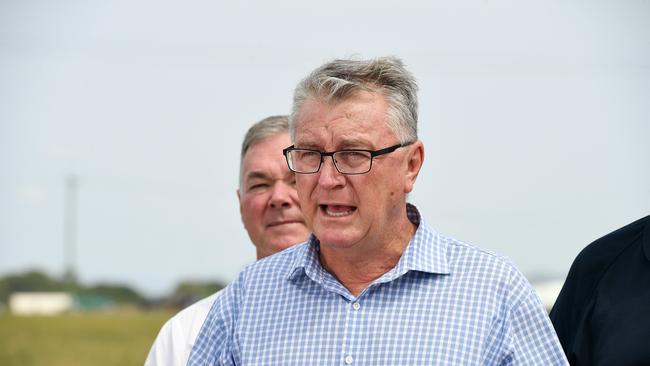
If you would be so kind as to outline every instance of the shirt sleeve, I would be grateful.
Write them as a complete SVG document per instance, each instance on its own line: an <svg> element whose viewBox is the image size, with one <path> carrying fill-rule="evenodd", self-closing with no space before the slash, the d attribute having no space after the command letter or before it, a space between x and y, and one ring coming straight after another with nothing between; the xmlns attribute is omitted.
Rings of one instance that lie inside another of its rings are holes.
<svg viewBox="0 0 650 366"><path fill-rule="evenodd" d="M579 281L585 277L580 272L580 255L573 264L551 311L550 317L560 341L570 362L575 364L575 349L574 344L576 336L576 332L584 321L584 314L588 312L587 304L593 299L594 290L592 285L597 281ZM589 289L588 295L585 289Z"/></svg>
<svg viewBox="0 0 650 366"><path fill-rule="evenodd" d="M239 311L244 273L242 273L237 279L220 292L220 295L216 298L198 335L195 341L187 363L188 366L236 365L234 351L234 331Z"/></svg>
<svg viewBox="0 0 650 366"><path fill-rule="evenodd" d="M179 365L185 364L184 356L186 352L184 346L185 342L178 337L183 337L183 333L173 332L175 318L172 318L165 323L161 329L154 342L144 363L145 366Z"/></svg>
<svg viewBox="0 0 650 366"><path fill-rule="evenodd" d="M153 345L145 362L145 366L186 366L192 347L214 301L219 296L220 292L216 293L193 304L182 310L166 322L161 329Z"/></svg>
<svg viewBox="0 0 650 366"><path fill-rule="evenodd" d="M513 268L510 282L507 286L501 313L495 324L493 340L488 348L486 364L493 365L537 365L541 366L558 365L568 365L567 361L556 334L545 310L541 302L532 287L521 273Z"/></svg>

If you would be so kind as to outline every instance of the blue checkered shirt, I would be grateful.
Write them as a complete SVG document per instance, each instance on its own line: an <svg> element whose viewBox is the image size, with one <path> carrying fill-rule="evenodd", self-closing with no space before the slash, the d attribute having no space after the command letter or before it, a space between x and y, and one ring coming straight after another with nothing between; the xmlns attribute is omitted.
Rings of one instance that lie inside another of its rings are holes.
<svg viewBox="0 0 650 366"><path fill-rule="evenodd" d="M525 278L507 259L434 232L423 222L414 206L408 205L407 210L410 219L418 228L397 265L375 281L355 297L321 266L318 259L319 241L314 235L306 242L250 265L215 301L194 345L188 365L478 365L567 365L566 359L542 304Z"/></svg>

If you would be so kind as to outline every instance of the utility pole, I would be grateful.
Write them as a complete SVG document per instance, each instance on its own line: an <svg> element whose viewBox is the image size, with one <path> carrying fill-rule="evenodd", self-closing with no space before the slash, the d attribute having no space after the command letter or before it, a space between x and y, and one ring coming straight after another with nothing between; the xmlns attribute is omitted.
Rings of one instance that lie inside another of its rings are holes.
<svg viewBox="0 0 650 366"><path fill-rule="evenodd" d="M74 175L70 175L65 178L64 224L64 236L63 240L64 262L64 272L63 279L69 290L73 288L77 282L75 267L77 226L77 205L78 183L78 178Z"/></svg>

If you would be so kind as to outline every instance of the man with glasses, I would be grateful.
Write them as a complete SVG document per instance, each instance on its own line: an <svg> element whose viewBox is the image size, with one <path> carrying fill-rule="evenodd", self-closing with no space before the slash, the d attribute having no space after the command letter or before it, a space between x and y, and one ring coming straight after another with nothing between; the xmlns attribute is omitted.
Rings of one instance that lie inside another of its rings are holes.
<svg viewBox="0 0 650 366"><path fill-rule="evenodd" d="M295 174L288 169L281 151L290 141L288 131L288 116L271 116L256 123L248 131L242 144L238 196L242 221L256 250L258 260L305 240L310 235L301 212L295 187ZM145 366L168 365L186 365L192 346L214 300L222 292L218 292L184 309L165 323L159 333L145 362Z"/></svg>
<svg viewBox="0 0 650 366"><path fill-rule="evenodd" d="M336 60L321 66L300 82L295 91L290 130L293 145L283 150L289 168L295 172L299 200L308 225L313 232L308 241L250 266L233 282L215 302L196 342L188 365L511 365L566 365L566 360L543 306L522 274L506 259L435 232L424 221L415 207L405 201L412 190L424 159L424 146L417 136L417 101L415 81L399 59L388 57L365 61Z"/></svg>

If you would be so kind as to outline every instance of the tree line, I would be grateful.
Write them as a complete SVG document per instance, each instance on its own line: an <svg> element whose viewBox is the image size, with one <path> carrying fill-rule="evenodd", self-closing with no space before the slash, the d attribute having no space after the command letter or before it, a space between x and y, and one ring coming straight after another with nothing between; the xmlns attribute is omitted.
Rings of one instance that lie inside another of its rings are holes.
<svg viewBox="0 0 650 366"><path fill-rule="evenodd" d="M223 283L216 281L183 281L177 284L173 292L160 298L150 298L143 295L130 286L122 284L104 283L89 285L82 284L73 277L68 275L63 278L58 278L38 270L30 270L25 272L7 275L0 278L0 302L7 304L12 293L19 292L67 292L80 297L98 297L107 298L118 305L131 305L144 308L164 307L169 308L182 308L223 288Z"/></svg>

